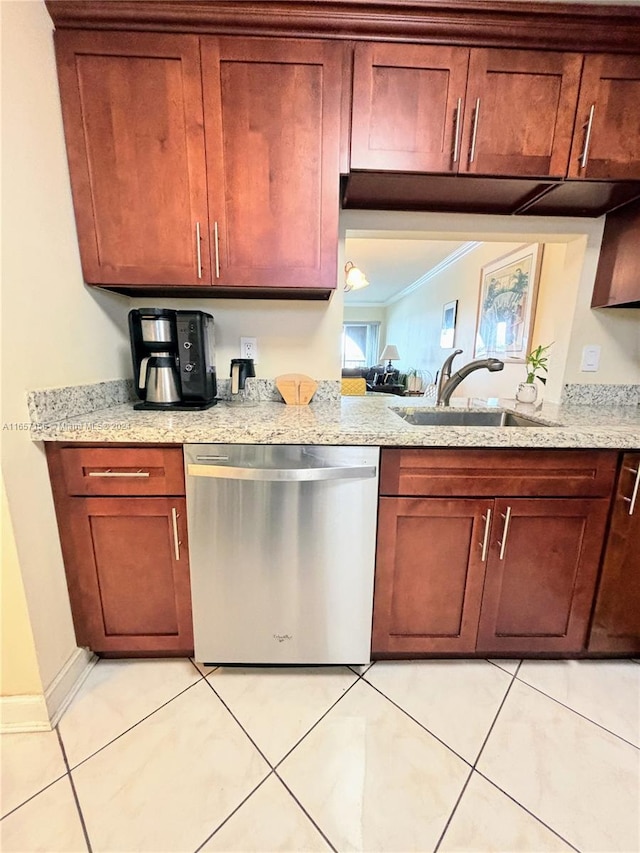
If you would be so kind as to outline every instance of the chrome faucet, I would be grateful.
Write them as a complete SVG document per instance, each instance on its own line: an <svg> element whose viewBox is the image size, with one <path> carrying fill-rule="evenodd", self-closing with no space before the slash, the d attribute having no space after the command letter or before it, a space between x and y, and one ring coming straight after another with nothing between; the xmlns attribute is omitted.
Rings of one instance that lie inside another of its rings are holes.
<svg viewBox="0 0 640 853"><path fill-rule="evenodd" d="M464 379L471 373L480 369L486 369L492 372L501 371L504 367L504 363L498 359L494 358L481 359L470 362L463 366L455 373L451 376L451 370L453 361L457 355L462 353L462 350L457 349L446 359L441 369L438 384L436 406L448 406L453 392Z"/></svg>

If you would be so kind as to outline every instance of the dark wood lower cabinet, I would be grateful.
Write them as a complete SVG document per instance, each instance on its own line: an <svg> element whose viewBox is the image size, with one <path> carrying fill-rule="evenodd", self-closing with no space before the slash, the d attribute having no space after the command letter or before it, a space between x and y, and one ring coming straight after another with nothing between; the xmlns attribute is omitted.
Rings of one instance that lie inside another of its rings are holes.
<svg viewBox="0 0 640 853"><path fill-rule="evenodd" d="M184 498L74 498L67 507L68 535L72 544L71 564L66 566L78 642L97 652L153 652L190 653L193 648L190 585L186 527L186 507Z"/></svg>
<svg viewBox="0 0 640 853"><path fill-rule="evenodd" d="M487 513L493 501L478 499L420 499L380 498L372 648L373 655L404 656L421 653L469 653L475 650L477 630L484 575L483 546Z"/></svg>
<svg viewBox="0 0 640 853"><path fill-rule="evenodd" d="M603 568L597 595L593 622L588 647L589 652L620 654L640 654L640 453L625 454L618 483L610 530L604 557Z"/></svg>
<svg viewBox="0 0 640 853"><path fill-rule="evenodd" d="M602 548L609 504L608 500L582 500L568 499L496 499L476 650L483 653L577 653L584 649Z"/></svg>

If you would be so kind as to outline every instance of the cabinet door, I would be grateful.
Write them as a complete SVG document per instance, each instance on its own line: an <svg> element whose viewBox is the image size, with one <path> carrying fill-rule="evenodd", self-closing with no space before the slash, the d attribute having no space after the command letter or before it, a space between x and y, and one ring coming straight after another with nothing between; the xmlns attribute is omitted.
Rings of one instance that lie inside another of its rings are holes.
<svg viewBox="0 0 640 853"><path fill-rule="evenodd" d="M398 44L360 43L355 48L352 121L351 169L361 169L418 172L456 172L459 159L463 111L469 52L467 48Z"/></svg>
<svg viewBox="0 0 640 853"><path fill-rule="evenodd" d="M78 643L99 652L165 652L191 654L193 647L189 567L186 528L186 504L183 498L75 498L68 501L67 530L61 529L70 595Z"/></svg>
<svg viewBox="0 0 640 853"><path fill-rule="evenodd" d="M492 502L486 500L414 499L380 498L374 604L372 652L373 657L404 657L426 653L469 653L475 650L477 629L485 566L486 546Z"/></svg>
<svg viewBox="0 0 640 853"><path fill-rule="evenodd" d="M59 31L55 34L62 107L77 227L85 281L96 284L145 285L189 285L210 284L204 138L199 45L197 36Z"/></svg>
<svg viewBox="0 0 640 853"><path fill-rule="evenodd" d="M599 179L640 179L640 56L629 56L600 54L586 57L582 77L576 122L576 131L572 146L569 177Z"/></svg>
<svg viewBox="0 0 640 853"><path fill-rule="evenodd" d="M202 50L209 204L213 232L212 263L215 284L259 287L336 289L337 259L339 195L342 45L320 41L225 38L202 38Z"/></svg>
<svg viewBox="0 0 640 853"><path fill-rule="evenodd" d="M592 628L588 647L590 652L640 653L640 454L625 454L623 461L605 553Z"/></svg>
<svg viewBox="0 0 640 853"><path fill-rule="evenodd" d="M478 634L478 650L486 653L579 652L584 648L603 542L609 502L605 500L556 499L513 500L499 499L496 504Z"/></svg>
<svg viewBox="0 0 640 853"><path fill-rule="evenodd" d="M466 99L460 172L487 175L554 177L566 176L575 115L582 58L579 54L519 50L479 49L471 51Z"/></svg>
<svg viewBox="0 0 640 853"><path fill-rule="evenodd" d="M598 265L591 307L601 307L640 304L640 270L638 264L638 254L640 243L640 200L607 215Z"/></svg>

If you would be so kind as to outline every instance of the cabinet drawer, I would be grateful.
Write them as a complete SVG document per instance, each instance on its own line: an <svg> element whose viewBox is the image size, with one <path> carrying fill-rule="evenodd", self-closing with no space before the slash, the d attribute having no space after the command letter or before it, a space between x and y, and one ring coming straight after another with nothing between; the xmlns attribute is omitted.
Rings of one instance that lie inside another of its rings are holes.
<svg viewBox="0 0 640 853"><path fill-rule="evenodd" d="M108 496L125 495L140 496L163 495L185 495L182 448L142 447L109 447L65 447L60 450L60 458L65 490L68 495L81 496Z"/></svg>
<svg viewBox="0 0 640 853"><path fill-rule="evenodd" d="M490 497L494 496L567 497L607 497L611 494L617 465L617 451L542 451L525 449L492 451L484 450L453 450L394 449L381 451L380 495L391 496Z"/></svg>

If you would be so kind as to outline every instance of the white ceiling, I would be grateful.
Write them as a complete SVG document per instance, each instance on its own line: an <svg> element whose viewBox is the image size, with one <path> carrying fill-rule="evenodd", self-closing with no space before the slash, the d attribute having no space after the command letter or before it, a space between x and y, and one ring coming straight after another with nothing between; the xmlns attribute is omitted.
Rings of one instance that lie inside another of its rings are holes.
<svg viewBox="0 0 640 853"><path fill-rule="evenodd" d="M438 241L384 237L369 238L347 237L345 243L345 261L351 261L360 268L370 282L370 286L364 289L345 293L344 301L346 306L384 306L390 304L401 291L414 284L453 253L464 245L464 241Z"/></svg>

